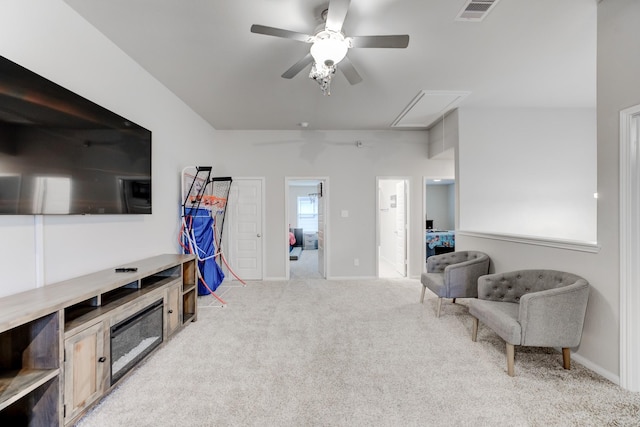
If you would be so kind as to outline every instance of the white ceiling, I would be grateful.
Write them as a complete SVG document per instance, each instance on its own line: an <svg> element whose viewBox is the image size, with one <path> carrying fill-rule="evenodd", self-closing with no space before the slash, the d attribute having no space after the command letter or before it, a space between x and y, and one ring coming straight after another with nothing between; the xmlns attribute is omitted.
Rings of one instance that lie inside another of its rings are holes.
<svg viewBox="0 0 640 427"><path fill-rule="evenodd" d="M332 82L331 96L324 96L305 70L289 81L280 75L306 54L310 46L302 42L250 33L251 24L260 24L309 34L321 23L319 15L329 0L205 0L64 0L73 8L217 129L241 130L298 129L301 122L308 122L309 130L370 130L387 129L421 92L470 92L459 104L466 107L595 107L596 39L597 0L501 0L481 23L454 21L466 0L352 0L343 28L345 35L409 34L410 41L407 49L350 49L348 56L364 80L352 87L339 71ZM431 120L416 113L409 124L424 128Z"/></svg>

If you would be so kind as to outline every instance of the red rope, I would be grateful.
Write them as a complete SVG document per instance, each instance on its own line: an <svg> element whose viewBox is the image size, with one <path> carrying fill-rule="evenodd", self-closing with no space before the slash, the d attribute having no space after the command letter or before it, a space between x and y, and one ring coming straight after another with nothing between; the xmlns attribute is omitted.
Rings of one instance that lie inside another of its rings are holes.
<svg viewBox="0 0 640 427"><path fill-rule="evenodd" d="M219 297L207 284L202 277L202 276L199 275L199 278L202 283L213 296L223 304L226 305L226 302Z"/></svg>
<svg viewBox="0 0 640 427"><path fill-rule="evenodd" d="M227 262L222 252L220 252L221 259L222 259L224 263L227 267L230 273L239 281L244 285L246 286L246 282L236 275Z"/></svg>

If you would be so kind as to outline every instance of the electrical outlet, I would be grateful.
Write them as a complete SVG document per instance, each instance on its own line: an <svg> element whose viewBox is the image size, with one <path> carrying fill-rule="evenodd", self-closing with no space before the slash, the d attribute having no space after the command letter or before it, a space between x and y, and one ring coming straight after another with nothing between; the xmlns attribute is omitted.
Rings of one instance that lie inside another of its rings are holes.
<svg viewBox="0 0 640 427"><path fill-rule="evenodd" d="M356 258L354 260L354 266L359 266L359 260L360 259Z"/></svg>

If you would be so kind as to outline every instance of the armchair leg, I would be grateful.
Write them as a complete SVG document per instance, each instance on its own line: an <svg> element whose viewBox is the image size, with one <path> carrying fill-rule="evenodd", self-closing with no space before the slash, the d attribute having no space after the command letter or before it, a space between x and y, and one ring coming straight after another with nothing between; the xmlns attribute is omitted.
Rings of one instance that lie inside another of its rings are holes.
<svg viewBox="0 0 640 427"><path fill-rule="evenodd" d="M474 317L473 319L472 336L472 341L475 342L477 341L477 335L479 324L479 319L478 319Z"/></svg>
<svg viewBox="0 0 640 427"><path fill-rule="evenodd" d="M568 348L562 348L563 360L563 365L564 369L570 370L571 368L570 349Z"/></svg>
<svg viewBox="0 0 640 427"><path fill-rule="evenodd" d="M456 298L453 298L452 301L455 305L456 302Z"/></svg>
<svg viewBox="0 0 640 427"><path fill-rule="evenodd" d="M507 363L507 369L508 375L513 377L514 375L514 368L515 350L514 345L509 343L506 343Z"/></svg>
<svg viewBox="0 0 640 427"><path fill-rule="evenodd" d="M426 287L427 286L423 286L422 293L421 291L420 303L423 303L425 295Z"/></svg>
<svg viewBox="0 0 640 427"><path fill-rule="evenodd" d="M439 298L438 299L437 308L436 317L439 318L440 316L441 307L443 298L441 297Z"/></svg>

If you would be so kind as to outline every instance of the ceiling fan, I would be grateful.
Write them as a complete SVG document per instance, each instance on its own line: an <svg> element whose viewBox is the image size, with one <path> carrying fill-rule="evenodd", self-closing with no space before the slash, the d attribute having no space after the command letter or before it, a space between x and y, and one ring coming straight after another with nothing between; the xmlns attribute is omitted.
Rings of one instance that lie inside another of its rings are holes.
<svg viewBox="0 0 640 427"><path fill-rule="evenodd" d="M319 83L323 94L330 95L330 82L338 67L341 70L350 84L354 85L362 81L362 78L346 55L350 48L407 48L409 41L409 35L379 35L346 37L342 31L342 27L348 11L350 0L330 0L328 8L322 12L322 17L326 25L318 26L313 35L305 34L293 31L255 24L251 26L251 32L261 34L290 39L311 44L310 52L281 75L284 78L291 79L306 67L312 65L309 77Z"/></svg>

